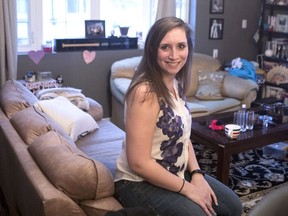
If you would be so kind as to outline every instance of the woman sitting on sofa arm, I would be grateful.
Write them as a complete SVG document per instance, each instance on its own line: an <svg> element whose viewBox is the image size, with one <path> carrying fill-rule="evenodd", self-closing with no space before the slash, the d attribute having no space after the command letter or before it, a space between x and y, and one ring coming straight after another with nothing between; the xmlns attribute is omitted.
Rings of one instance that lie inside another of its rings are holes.
<svg viewBox="0 0 288 216"><path fill-rule="evenodd" d="M125 114L126 136L122 152L117 161L117 167L115 183L115 196L126 208L143 207L154 213L153 215L175 215L184 216L191 215L195 216L214 215L240 216L242 212L242 203L235 193L222 183L204 173L199 167L190 138L191 126L191 116L184 97L189 81L189 72L192 62L192 51L191 29L180 19L173 17L167 17L156 21L149 31L144 49L144 54L133 78L125 99Z"/></svg>

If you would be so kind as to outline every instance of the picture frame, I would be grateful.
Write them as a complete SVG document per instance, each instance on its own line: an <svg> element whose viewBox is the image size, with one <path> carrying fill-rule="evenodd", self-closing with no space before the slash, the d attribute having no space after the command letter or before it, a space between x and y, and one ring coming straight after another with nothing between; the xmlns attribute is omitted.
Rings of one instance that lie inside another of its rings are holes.
<svg viewBox="0 0 288 216"><path fill-rule="evenodd" d="M266 0L266 2L264 3L269 4L277 4L277 1L279 0Z"/></svg>
<svg viewBox="0 0 288 216"><path fill-rule="evenodd" d="M280 32L282 32L287 33L288 31L288 15L284 14L277 14L276 18L276 22L275 31Z"/></svg>
<svg viewBox="0 0 288 216"><path fill-rule="evenodd" d="M210 14L223 14L224 12L224 0L210 0Z"/></svg>
<svg viewBox="0 0 288 216"><path fill-rule="evenodd" d="M105 21L103 20L85 20L85 37L88 38L105 38Z"/></svg>
<svg viewBox="0 0 288 216"><path fill-rule="evenodd" d="M210 19L209 32L209 39L212 40L218 40L223 39L224 25L224 19L218 18L212 18Z"/></svg>
<svg viewBox="0 0 288 216"><path fill-rule="evenodd" d="M280 5L288 5L288 1L286 0L274 0L275 4Z"/></svg>
<svg viewBox="0 0 288 216"><path fill-rule="evenodd" d="M266 85L265 91L265 95L266 99L268 97L274 97L278 99L281 99L283 94L285 93L285 90L283 88L271 86Z"/></svg>

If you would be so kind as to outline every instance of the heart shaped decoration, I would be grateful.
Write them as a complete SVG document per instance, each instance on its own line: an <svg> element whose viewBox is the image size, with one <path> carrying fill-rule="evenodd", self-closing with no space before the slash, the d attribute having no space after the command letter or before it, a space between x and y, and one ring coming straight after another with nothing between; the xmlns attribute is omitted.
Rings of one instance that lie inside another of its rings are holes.
<svg viewBox="0 0 288 216"><path fill-rule="evenodd" d="M86 64L89 64L95 59L96 55L96 51L92 51L84 50L83 53L83 58Z"/></svg>
<svg viewBox="0 0 288 216"><path fill-rule="evenodd" d="M39 64L40 60L41 61L45 54L43 50L38 50L40 51L30 51L29 50L28 55L32 61L36 64Z"/></svg>

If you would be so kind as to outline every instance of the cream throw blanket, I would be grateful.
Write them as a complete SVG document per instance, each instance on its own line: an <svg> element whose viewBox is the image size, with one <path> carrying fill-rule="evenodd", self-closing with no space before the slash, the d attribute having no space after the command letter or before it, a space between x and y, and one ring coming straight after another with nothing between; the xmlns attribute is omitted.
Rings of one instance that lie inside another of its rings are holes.
<svg viewBox="0 0 288 216"><path fill-rule="evenodd" d="M82 94L80 89L73 88L69 87L62 87L60 88L55 88L43 89L36 92L36 95L39 100L47 100L55 98L59 96L62 96L67 98L68 99L75 105L79 108L83 110L88 111L89 109L89 103L84 94Z"/></svg>

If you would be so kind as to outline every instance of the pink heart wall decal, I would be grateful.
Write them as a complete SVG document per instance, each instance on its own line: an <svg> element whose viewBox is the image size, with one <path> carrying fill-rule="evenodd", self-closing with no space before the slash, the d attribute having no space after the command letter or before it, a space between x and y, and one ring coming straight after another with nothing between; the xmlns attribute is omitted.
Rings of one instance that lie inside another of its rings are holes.
<svg viewBox="0 0 288 216"><path fill-rule="evenodd" d="M86 64L89 64L95 59L96 55L96 51L92 51L84 50L83 53L83 58Z"/></svg>
<svg viewBox="0 0 288 216"><path fill-rule="evenodd" d="M29 50L28 55L32 61L36 64L39 64L40 60L41 61L45 54L43 50L38 50L40 51L30 51Z"/></svg>

